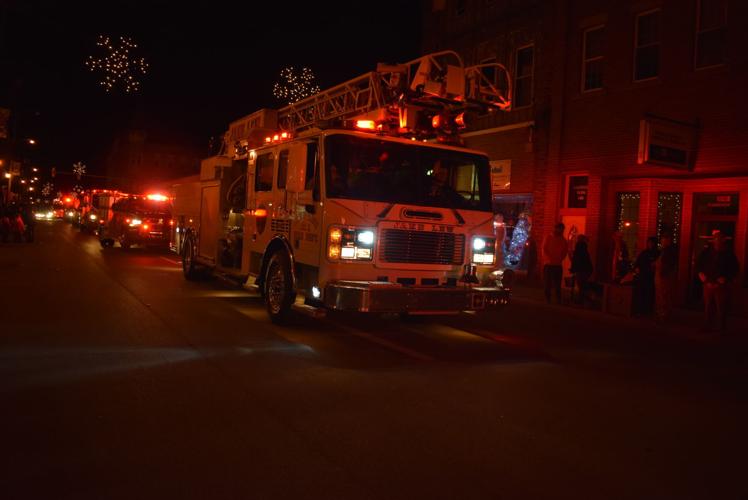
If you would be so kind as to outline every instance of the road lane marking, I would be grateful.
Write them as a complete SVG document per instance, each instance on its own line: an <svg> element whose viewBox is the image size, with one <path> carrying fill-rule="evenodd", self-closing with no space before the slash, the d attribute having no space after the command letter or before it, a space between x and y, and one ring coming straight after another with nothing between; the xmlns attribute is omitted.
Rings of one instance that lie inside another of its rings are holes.
<svg viewBox="0 0 748 500"><path fill-rule="evenodd" d="M390 341L365 332L352 327L335 322L327 322L342 329L348 333L363 339L377 344L388 349L393 350L410 357L422 361L435 361L435 358L408 348Z"/></svg>
<svg viewBox="0 0 748 500"><path fill-rule="evenodd" d="M159 258L175 265L181 266L181 262L167 258L168 257L159 256Z"/></svg>

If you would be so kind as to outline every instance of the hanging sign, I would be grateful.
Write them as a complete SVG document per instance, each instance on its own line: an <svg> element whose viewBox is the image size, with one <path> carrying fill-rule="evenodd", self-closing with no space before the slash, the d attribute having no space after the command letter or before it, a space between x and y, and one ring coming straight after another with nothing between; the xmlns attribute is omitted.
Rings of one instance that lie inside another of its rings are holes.
<svg viewBox="0 0 748 500"><path fill-rule="evenodd" d="M666 166L681 169L692 169L696 146L696 136L697 130L696 126L655 118L647 118L640 121L638 164L650 164Z"/></svg>
<svg viewBox="0 0 748 500"><path fill-rule="evenodd" d="M491 183L492 193L509 190L510 188L511 166L511 159L507 159L505 160L494 160L490 161Z"/></svg>

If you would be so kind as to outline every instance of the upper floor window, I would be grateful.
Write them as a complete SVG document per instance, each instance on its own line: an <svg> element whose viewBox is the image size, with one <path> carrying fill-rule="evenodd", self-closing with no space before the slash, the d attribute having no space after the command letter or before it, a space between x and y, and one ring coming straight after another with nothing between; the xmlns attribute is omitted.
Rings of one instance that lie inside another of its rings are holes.
<svg viewBox="0 0 748 500"><path fill-rule="evenodd" d="M456 5L456 14L459 16L465 14L466 10L466 6L467 0L457 0Z"/></svg>
<svg viewBox="0 0 748 500"><path fill-rule="evenodd" d="M702 68L724 64L726 60L727 6L727 0L698 0L695 52L695 68Z"/></svg>
<svg viewBox="0 0 748 500"><path fill-rule="evenodd" d="M582 76L582 91L587 91L599 89L603 88L604 38L604 26L598 26L585 30L583 38L583 53Z"/></svg>
<svg viewBox="0 0 748 500"><path fill-rule="evenodd" d="M660 10L646 12L638 15L636 20L635 35L634 72L634 81L644 80L657 77L659 74L660 58L660 34L659 30L660 18Z"/></svg>
<svg viewBox="0 0 748 500"><path fill-rule="evenodd" d="M514 100L513 105L515 108L532 105L534 57L533 51L534 47L531 45L517 49L516 56L515 71L514 94Z"/></svg>

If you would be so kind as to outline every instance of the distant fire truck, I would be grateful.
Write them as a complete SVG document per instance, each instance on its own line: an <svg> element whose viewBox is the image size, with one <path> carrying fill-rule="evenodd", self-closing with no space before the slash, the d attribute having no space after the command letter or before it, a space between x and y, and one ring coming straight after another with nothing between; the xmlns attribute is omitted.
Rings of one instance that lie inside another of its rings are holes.
<svg viewBox="0 0 748 500"><path fill-rule="evenodd" d="M202 162L199 182L180 186L174 200L176 227L185 278L192 279L209 270L260 290L272 321L281 321L293 309L315 314L326 310L426 314L492 309L509 303L510 290L502 284L492 206L489 161L483 153L463 148L459 136L467 113L506 110L510 105L509 77L503 66L494 63L465 69L459 56L452 51L428 55L403 65L379 65L377 70L277 110L262 109L230 124L223 146L232 153L211 157Z"/></svg>

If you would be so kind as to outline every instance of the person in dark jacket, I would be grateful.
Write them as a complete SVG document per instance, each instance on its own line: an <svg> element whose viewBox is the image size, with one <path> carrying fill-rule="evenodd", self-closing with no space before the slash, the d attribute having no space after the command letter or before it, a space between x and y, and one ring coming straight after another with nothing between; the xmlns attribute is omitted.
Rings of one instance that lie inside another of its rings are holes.
<svg viewBox="0 0 748 500"><path fill-rule="evenodd" d="M587 289L587 284L593 272L593 264L588 249L587 239L585 235L579 235L572 255L572 261L570 270L574 277L575 284L577 291L577 303L584 303L584 299Z"/></svg>
<svg viewBox="0 0 748 500"><path fill-rule="evenodd" d="M719 331L726 332L726 322L731 290L731 283L739 273L739 263L732 249L727 246L725 236L718 229L712 233L712 244L701 252L697 260L696 269L700 280L703 284L703 294L705 310L705 329L710 329L712 324L715 311L717 316Z"/></svg>
<svg viewBox="0 0 748 500"><path fill-rule="evenodd" d="M655 262L659 256L658 243L656 236L647 238L647 247L638 256L634 265L634 272L636 273L634 293L634 300L636 305L635 310L637 314L646 316L653 313L655 301Z"/></svg>
<svg viewBox="0 0 748 500"><path fill-rule="evenodd" d="M673 243L673 237L667 233L662 233L660 240L660 254L655 263L655 284L656 306L656 313L658 321L667 322L672 314L673 300L677 292L677 280L678 252L676 247Z"/></svg>

